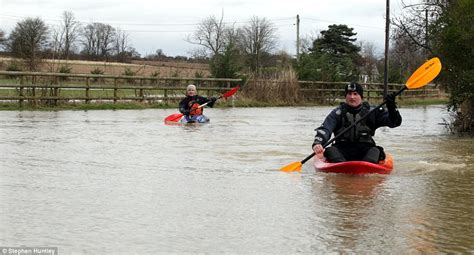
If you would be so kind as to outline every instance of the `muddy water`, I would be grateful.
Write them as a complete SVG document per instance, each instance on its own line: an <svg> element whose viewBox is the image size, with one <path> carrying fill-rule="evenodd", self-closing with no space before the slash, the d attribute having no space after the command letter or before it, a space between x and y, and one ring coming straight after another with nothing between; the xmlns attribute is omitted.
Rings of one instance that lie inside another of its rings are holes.
<svg viewBox="0 0 474 255"><path fill-rule="evenodd" d="M395 169L390 176L348 176L315 172L310 161L305 164L301 173L283 173L276 170L280 167L309 155L315 129L321 122L331 107L207 109L206 113L211 119L211 124L200 126L167 126L161 121L174 110L21 112L0 111L0 246L45 246L58 247L61 253L130 253L185 252L286 253L305 252L450 253L455 252L470 253L474 252L474 186L474 139L449 137L440 124L447 115L442 106L401 108L404 119L401 127L394 129L378 129L375 140L395 157Z"/></svg>

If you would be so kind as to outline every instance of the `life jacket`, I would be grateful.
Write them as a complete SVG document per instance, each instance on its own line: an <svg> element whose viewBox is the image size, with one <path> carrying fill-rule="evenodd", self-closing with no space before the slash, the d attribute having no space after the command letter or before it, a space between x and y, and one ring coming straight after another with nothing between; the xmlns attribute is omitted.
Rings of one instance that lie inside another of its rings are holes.
<svg viewBox="0 0 474 255"><path fill-rule="evenodd" d="M190 116L201 115L202 115L202 108L198 107L201 106L197 103L192 103L191 107L190 108Z"/></svg>
<svg viewBox="0 0 474 255"><path fill-rule="evenodd" d="M376 130L372 130L367 124L367 117L358 123L352 128L339 137L335 142L360 142L369 143L375 145L375 142L372 137L374 136ZM355 114L348 111L348 105L341 105L341 124L335 132L336 136L346 128L350 126L357 121L367 114L370 110L370 106L367 102L363 102L360 110Z"/></svg>

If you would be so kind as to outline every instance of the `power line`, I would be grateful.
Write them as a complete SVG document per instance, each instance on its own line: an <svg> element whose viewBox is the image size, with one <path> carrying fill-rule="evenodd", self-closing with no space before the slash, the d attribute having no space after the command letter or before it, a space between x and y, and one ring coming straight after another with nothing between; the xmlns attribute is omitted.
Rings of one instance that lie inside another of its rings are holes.
<svg viewBox="0 0 474 255"><path fill-rule="evenodd" d="M303 18L301 19L315 21L319 21L327 23L340 24L344 23L345 22L335 21L328 20L313 18ZM354 24L352 23L348 25L355 26L368 28L380 30L384 30L384 28L380 27L370 26L366 25Z"/></svg>
<svg viewBox="0 0 474 255"><path fill-rule="evenodd" d="M94 22L100 23L104 23L113 25L130 26L185 26L196 26L201 24L201 21L197 22L183 23L147 23L125 22L120 22L114 21L110 22L98 21ZM288 26L292 26L295 17L280 17L282 18L265 19L271 22L284 21L291 21L291 24L286 24L274 25L278 27ZM32 16L15 15L11 14L4 14L0 13L0 17L15 20L27 18ZM308 17L309 18L302 17L301 20L311 21L315 21L329 23L342 23L339 21L330 20ZM251 19L247 19L243 20L231 20L223 21L223 24L243 24L247 23L251 21ZM374 29L382 30L384 28L365 25L355 24L350 24L359 27L364 27ZM63 20L51 18L41 18L48 21L60 22ZM90 21L76 20L82 24L90 24ZM179 32L177 31L161 31L164 32ZM152 32L161 32L159 31L149 31ZM129 31L135 31L134 29Z"/></svg>
<svg viewBox="0 0 474 255"><path fill-rule="evenodd" d="M139 26L193 26L200 25L201 21L189 23L139 23L131 22L133 23L111 21L113 22L96 21L96 22L105 23L113 25ZM4 14L0 13L0 17L5 17L5 18L17 20L32 17L30 16L24 16L18 15ZM224 24L247 23L251 21L251 19L244 19L246 20L223 21ZM293 20L293 18L287 17L281 17L283 18L267 19L268 20L274 22L274 21L278 21ZM47 18L41 18L45 20L52 21L60 22L63 20L57 19L56 19L45 17ZM81 20L77 20L77 22L85 24L92 23L90 22Z"/></svg>

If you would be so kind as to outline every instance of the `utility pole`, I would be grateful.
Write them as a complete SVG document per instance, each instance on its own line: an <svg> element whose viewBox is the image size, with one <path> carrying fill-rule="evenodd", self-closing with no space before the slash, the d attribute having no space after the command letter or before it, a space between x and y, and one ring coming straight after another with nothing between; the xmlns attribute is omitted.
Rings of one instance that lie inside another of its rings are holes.
<svg viewBox="0 0 474 255"><path fill-rule="evenodd" d="M388 61L389 41L389 35L390 15L390 0L386 0L386 17L385 36L385 45L384 64L384 88L383 93L384 97L387 95L388 91Z"/></svg>
<svg viewBox="0 0 474 255"><path fill-rule="evenodd" d="M297 38L296 39L296 57L297 61L299 61L300 47L300 35L299 31L300 19L298 14L296 17L297 36L296 34Z"/></svg>

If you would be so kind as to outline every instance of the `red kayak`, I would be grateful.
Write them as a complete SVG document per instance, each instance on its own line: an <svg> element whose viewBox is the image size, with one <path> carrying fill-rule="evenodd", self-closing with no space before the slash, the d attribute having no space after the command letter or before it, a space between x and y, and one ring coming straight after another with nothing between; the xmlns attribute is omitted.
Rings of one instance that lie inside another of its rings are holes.
<svg viewBox="0 0 474 255"><path fill-rule="evenodd" d="M364 161L351 161L336 163L330 163L324 160L326 159L321 159L316 156L313 158L316 171L329 172L335 173L358 174L375 174L373 173L382 174L389 174L393 169L393 159L391 155L387 154L385 160L381 161L377 164L372 163Z"/></svg>

